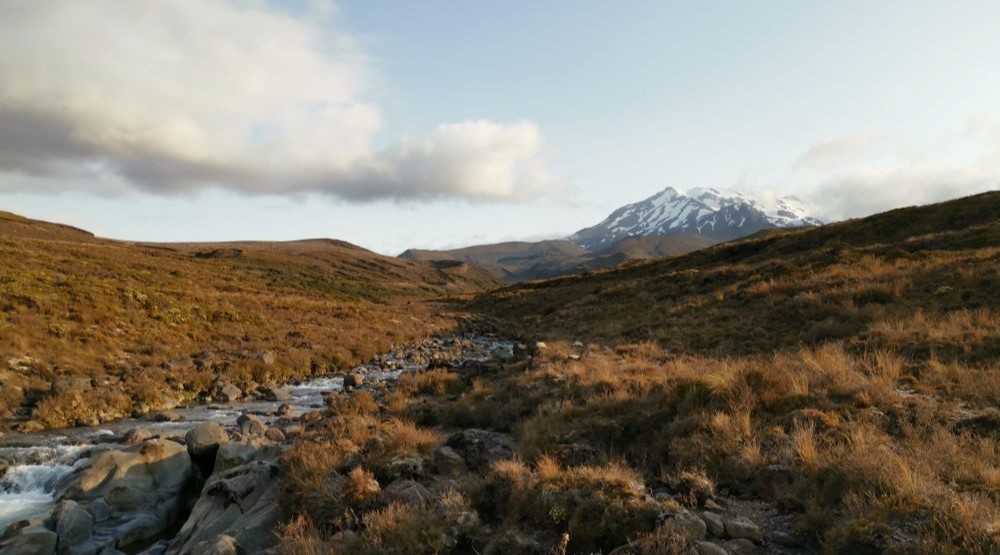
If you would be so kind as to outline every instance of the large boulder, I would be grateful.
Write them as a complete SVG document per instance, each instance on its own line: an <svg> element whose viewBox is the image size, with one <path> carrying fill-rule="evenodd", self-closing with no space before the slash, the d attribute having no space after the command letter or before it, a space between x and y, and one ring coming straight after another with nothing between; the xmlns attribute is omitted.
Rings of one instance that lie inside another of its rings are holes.
<svg viewBox="0 0 1000 555"><path fill-rule="evenodd" d="M69 553L73 550L83 552L88 550L92 553L97 550L90 541L90 536L94 523L92 515L74 500L63 500L56 507L52 514L51 523L58 537L57 548L58 553L62 554ZM89 547L83 546L89 542Z"/></svg>
<svg viewBox="0 0 1000 555"><path fill-rule="evenodd" d="M93 536L103 538L101 545L112 543L122 548L148 541L164 533L174 525L183 507L185 493L193 473L192 462L185 447L172 441L158 439L121 450L108 450L96 454L68 478L57 486L56 497L64 501L63 515L76 515L71 518L57 514L54 519L60 536L60 553L64 544L62 536L74 537L75 531L83 527L79 520L86 520L65 501L70 499L88 504L93 508L106 503L111 517L94 528ZM85 541L78 549L72 549L64 553L94 553Z"/></svg>
<svg viewBox="0 0 1000 555"><path fill-rule="evenodd" d="M185 441L188 451L192 457L199 457L214 458L220 445L228 443L229 436L226 430L218 423L213 421L203 423L188 431L185 437Z"/></svg>
<svg viewBox="0 0 1000 555"><path fill-rule="evenodd" d="M184 488L191 476L192 470L191 461L186 449L178 443L160 439L148 441L140 445L120 450L109 450L101 452L88 461L57 488L59 499L91 500L103 498L120 496L123 490L134 491L141 505L147 505L163 495L177 494Z"/></svg>
<svg viewBox="0 0 1000 555"><path fill-rule="evenodd" d="M470 469L481 472L485 472L497 461L513 458L514 454L511 437L504 434L478 429L467 429L452 435L447 442L447 446L452 448L465 462Z"/></svg>
<svg viewBox="0 0 1000 555"><path fill-rule="evenodd" d="M188 519L181 528L167 551L166 555L196 555L202 553L217 553L213 551L203 551L208 547L218 546L220 536L229 536L247 553L260 553L276 545L274 530L281 520L281 516L277 499L280 486L278 478L279 467L275 457L264 460L258 460L213 474L206 484Z"/></svg>
<svg viewBox="0 0 1000 555"><path fill-rule="evenodd" d="M0 555L55 555L57 546L57 534L43 526L38 525L21 528L16 535L0 544Z"/></svg>

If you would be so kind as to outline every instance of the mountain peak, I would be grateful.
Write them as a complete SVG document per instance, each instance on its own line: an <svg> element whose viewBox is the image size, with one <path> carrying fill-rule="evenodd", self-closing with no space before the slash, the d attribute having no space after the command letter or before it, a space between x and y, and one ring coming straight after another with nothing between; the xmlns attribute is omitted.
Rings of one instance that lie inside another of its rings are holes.
<svg viewBox="0 0 1000 555"><path fill-rule="evenodd" d="M627 237L672 234L699 234L721 241L742 237L764 229L816 225L823 223L812 215L803 202L795 197L769 198L739 191L724 191L714 188L692 188L683 193L672 187L668 187L647 199L621 207L596 226L578 231L568 239L588 249L601 249Z"/></svg>

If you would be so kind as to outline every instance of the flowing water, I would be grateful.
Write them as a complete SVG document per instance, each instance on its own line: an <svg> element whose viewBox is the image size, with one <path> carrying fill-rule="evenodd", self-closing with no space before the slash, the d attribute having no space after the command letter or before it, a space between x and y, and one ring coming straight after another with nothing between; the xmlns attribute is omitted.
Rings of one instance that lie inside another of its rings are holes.
<svg viewBox="0 0 1000 555"><path fill-rule="evenodd" d="M280 405L287 403L293 407L292 417L323 406L323 393L343 389L343 376L318 377L288 387L292 397L288 401L276 402L250 400L226 405L210 405L175 409L180 418L177 422L158 422L142 419L128 419L107 423L95 428L80 428L30 434L17 434L0 438L0 536L11 523L30 518L47 518L55 503L53 493L58 482L76 469L93 450L120 447L118 440L129 429L140 426L154 434L174 434L182 437L190 429L205 421L216 421L224 425L234 425L237 418L244 412L261 415L275 412ZM481 362L499 355L510 356L514 344L492 337L475 337L471 339L473 353L454 363ZM385 370L378 364L365 365L354 369L364 373L367 381L393 381L403 373L424 370L427 365L411 364L401 359L394 370ZM381 356L381 361L394 360L393 354ZM3 472L3 462L9 463L9 468ZM271 418L263 416L265 423Z"/></svg>

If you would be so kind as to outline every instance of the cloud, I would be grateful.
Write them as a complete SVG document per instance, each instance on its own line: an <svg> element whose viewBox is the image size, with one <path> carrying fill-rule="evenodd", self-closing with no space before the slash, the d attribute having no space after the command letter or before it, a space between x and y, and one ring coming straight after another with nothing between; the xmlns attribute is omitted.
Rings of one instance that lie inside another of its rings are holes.
<svg viewBox="0 0 1000 555"><path fill-rule="evenodd" d="M985 116L970 119L962 131L941 134L934 142L923 143L895 138L885 133L878 133L879 140L863 149L859 134L825 140L808 149L795 165L786 179L793 182L813 184L804 197L818 208L821 217L830 221L868 215L900 207L938 202L992 190L1000 190L1000 122ZM823 159L823 164L802 164L803 159ZM824 152L840 152L845 156L815 156Z"/></svg>
<svg viewBox="0 0 1000 555"><path fill-rule="evenodd" d="M336 29L332 2L306 1L280 9L265 1L154 0L65 2L4 0L0 19L0 190L80 189L112 194L135 189L168 195L217 188L252 194L285 194L319 192L353 200L457 197L516 201L546 193L561 182L545 168L546 149L538 126L530 122L503 123L475 121L441 125L424 136L404 138L382 149L374 149L373 137L385 128L380 109L367 99L373 77L370 62L350 35Z"/></svg>
<svg viewBox="0 0 1000 555"><path fill-rule="evenodd" d="M844 162L861 158L871 155L875 149L887 140L886 134L878 130L868 130L864 131L837 136L826 139L812 146L800 156L794 167L800 169L820 169L832 167Z"/></svg>

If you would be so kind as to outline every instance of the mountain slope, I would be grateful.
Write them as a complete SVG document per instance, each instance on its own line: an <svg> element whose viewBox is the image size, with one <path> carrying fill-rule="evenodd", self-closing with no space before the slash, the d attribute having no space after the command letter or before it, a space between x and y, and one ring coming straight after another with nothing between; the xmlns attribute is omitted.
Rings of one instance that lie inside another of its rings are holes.
<svg viewBox="0 0 1000 555"><path fill-rule="evenodd" d="M411 260L445 260L462 261L483 268L510 283L529 280L550 278L609 267L631 260L681 254L709 246L717 242L707 237L694 234L639 237L630 237L606 249L595 252L589 251L569 241L557 240L534 242L511 242L440 251L411 249L401 254L400 258Z"/></svg>
<svg viewBox="0 0 1000 555"><path fill-rule="evenodd" d="M524 279L531 275L531 269L537 266L559 265L568 260L576 259L587 254L586 250L568 241L560 240L549 240L534 242L508 242L475 246L450 250L427 250L411 249L404 252L398 257L407 260L458 260L479 266L508 281L516 281Z"/></svg>
<svg viewBox="0 0 1000 555"><path fill-rule="evenodd" d="M282 243L252 242L189 244L142 244L96 238L79 230L5 215L0 233L0 419L14 419L30 429L92 423L171 406L181 400L209 399L215 380L233 381L244 389L343 368L386 350L392 344L423 336L448 323L436 315L438 298L472 292L501 283L490 274L462 263L445 265L388 258L340 241L312 240Z"/></svg>
<svg viewBox="0 0 1000 555"><path fill-rule="evenodd" d="M746 194L736 193L723 193L715 189L692 189L685 195L672 188L668 188L642 201L624 206L616 210L607 218L595 226L578 231L568 239L590 250L600 250L631 236L674 234L700 234L720 242L743 237L764 229L818 225L823 223L810 215L801 201L792 197L778 199L769 204Z"/></svg>
<svg viewBox="0 0 1000 555"><path fill-rule="evenodd" d="M780 230L667 259L645 262L581 277L567 277L511 287L482 295L476 306L515 323L516 328L550 337L608 339L625 337L635 340L652 339L676 349L717 352L756 351L853 335L884 315L889 304L910 318L916 310L952 310L987 306L1000 309L1000 265L992 249L1000 244L1000 193L990 193L937 205L902 209L861 219L806 229ZM976 275L975 287L967 286L966 271Z"/></svg>
<svg viewBox="0 0 1000 555"><path fill-rule="evenodd" d="M522 284L479 296L472 308L494 317L535 348L529 362L505 374L491 375L438 414L480 419L484 426L502 422L531 454L553 460L566 449L575 454L586 448L590 461L624 461L638 473L691 497L690 509L701 504L695 497L726 491L747 503L783 511L795 527L790 537L810 553L993 553L1000 544L996 472L1000 465L1000 365L1000 191L929 206L909 208L810 229L775 229L684 255L583 275ZM767 538L759 551L773 552Z"/></svg>

